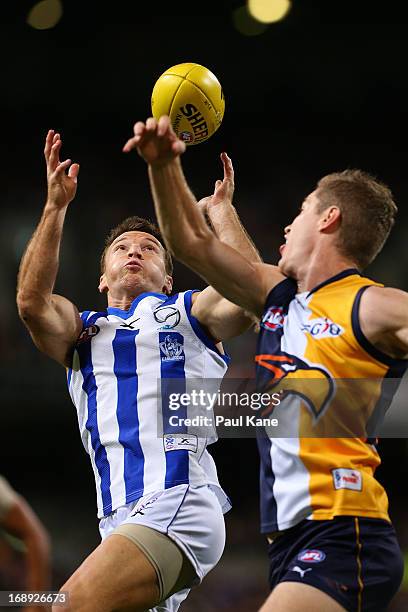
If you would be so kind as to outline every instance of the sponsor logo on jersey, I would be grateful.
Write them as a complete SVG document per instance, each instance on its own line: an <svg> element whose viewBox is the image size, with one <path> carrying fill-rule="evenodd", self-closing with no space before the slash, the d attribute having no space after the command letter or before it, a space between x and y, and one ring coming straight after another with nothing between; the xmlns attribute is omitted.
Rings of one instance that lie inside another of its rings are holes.
<svg viewBox="0 0 408 612"><path fill-rule="evenodd" d="M309 571L312 571L312 568L303 569L298 566L294 566L293 568L290 568L290 571L295 572L300 574L301 578L304 578L305 573Z"/></svg>
<svg viewBox="0 0 408 612"><path fill-rule="evenodd" d="M83 330L79 336L77 341L77 345L78 344L91 340L91 338L95 336L99 333L100 329L101 328L97 325L91 325Z"/></svg>
<svg viewBox="0 0 408 612"><path fill-rule="evenodd" d="M169 334L165 337L164 341L159 343L160 348L162 355L161 357L162 361L178 361L185 360L183 344Z"/></svg>
<svg viewBox="0 0 408 612"><path fill-rule="evenodd" d="M130 328L131 329L135 329L133 326L136 322L140 320L140 316L132 321L127 321L120 324L120 327Z"/></svg>
<svg viewBox="0 0 408 612"><path fill-rule="evenodd" d="M300 561L307 563L317 563L321 562L326 558L326 554L322 551L313 549L307 549L300 552L297 558Z"/></svg>
<svg viewBox="0 0 408 612"><path fill-rule="evenodd" d="M274 331L277 329L282 328L284 323L284 313L282 308L273 306L267 310L262 319L261 324L262 327L269 330Z"/></svg>
<svg viewBox="0 0 408 612"><path fill-rule="evenodd" d="M357 491L362 491L362 477L360 471L352 469L346 468L340 468L332 470L334 486L335 489L349 489Z"/></svg>
<svg viewBox="0 0 408 612"><path fill-rule="evenodd" d="M310 334L313 338L318 339L332 337L336 337L345 332L343 328L326 317L321 317L311 320L302 326L302 330Z"/></svg>
<svg viewBox="0 0 408 612"><path fill-rule="evenodd" d="M172 329L178 325L180 321L181 317L180 312L176 307L172 306L164 306L156 309L153 314L155 321L164 325L159 329Z"/></svg>
<svg viewBox="0 0 408 612"><path fill-rule="evenodd" d="M139 514L143 517L147 508L148 509L155 502L156 502L163 493L164 492L159 492L161 493L156 494L152 497L151 497L144 501L140 502L137 504L135 509L131 514L130 516L135 516Z"/></svg>
<svg viewBox="0 0 408 612"><path fill-rule="evenodd" d="M164 434L163 439L164 445L164 449L166 452L170 451L179 450L183 449L195 452L197 451L198 445L197 436L192 434Z"/></svg>
<svg viewBox="0 0 408 612"><path fill-rule="evenodd" d="M277 387L280 394L281 404L287 396L297 396L303 400L311 414L317 419L321 417L333 397L335 389L333 380L325 369L316 365L307 363L294 355L283 352L277 355L267 354L259 354L254 358L257 364L270 372L270 379L266 383L263 390L269 392ZM273 406L267 408L262 413L262 417L271 412Z"/></svg>

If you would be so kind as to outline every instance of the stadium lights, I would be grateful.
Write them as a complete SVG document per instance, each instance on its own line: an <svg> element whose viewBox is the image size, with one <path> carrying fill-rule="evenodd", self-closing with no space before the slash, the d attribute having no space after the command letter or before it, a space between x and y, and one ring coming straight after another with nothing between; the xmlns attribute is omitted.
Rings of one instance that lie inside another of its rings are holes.
<svg viewBox="0 0 408 612"><path fill-rule="evenodd" d="M264 24L277 22L283 19L289 11L291 7L291 0L248 0L248 10L251 16L256 20Z"/></svg>
<svg viewBox="0 0 408 612"><path fill-rule="evenodd" d="M41 0L32 7L27 16L26 22L35 29L44 30L53 28L61 19L63 12L63 8L61 0Z"/></svg>

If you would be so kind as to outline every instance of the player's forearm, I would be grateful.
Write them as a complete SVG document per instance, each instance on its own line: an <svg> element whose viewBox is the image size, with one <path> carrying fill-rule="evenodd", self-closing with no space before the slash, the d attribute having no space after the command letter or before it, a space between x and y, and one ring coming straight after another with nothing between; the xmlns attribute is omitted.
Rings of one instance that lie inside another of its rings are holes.
<svg viewBox="0 0 408 612"><path fill-rule="evenodd" d="M31 239L22 258L19 271L17 286L17 301L19 306L23 305L38 306L51 298L57 275L59 263L59 254L66 209L59 209L46 205L43 212L40 222Z"/></svg>
<svg viewBox="0 0 408 612"><path fill-rule="evenodd" d="M48 538L41 533L32 533L25 539L26 551L27 577L26 586L27 590L48 590L50 587L50 550Z"/></svg>
<svg viewBox="0 0 408 612"><path fill-rule="evenodd" d="M217 237L223 242L237 250L247 259L254 262L263 262L254 244L242 224L234 206L228 203L223 203L209 208L208 215Z"/></svg>
<svg viewBox="0 0 408 612"><path fill-rule="evenodd" d="M196 199L189 188L184 176L179 158L176 158L166 165L160 166L149 166L149 176L155 207L156 214L162 234L167 246L177 258L183 260L201 242L212 235L206 223L196 204Z"/></svg>

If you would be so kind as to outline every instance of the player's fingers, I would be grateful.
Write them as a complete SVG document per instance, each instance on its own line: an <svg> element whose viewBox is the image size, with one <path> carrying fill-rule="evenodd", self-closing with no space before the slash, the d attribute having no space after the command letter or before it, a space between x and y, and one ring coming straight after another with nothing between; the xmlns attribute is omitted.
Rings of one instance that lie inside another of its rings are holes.
<svg viewBox="0 0 408 612"><path fill-rule="evenodd" d="M233 181L234 179L234 171L231 159L229 157L224 151L222 154L221 152L221 159L223 164L224 172L224 178L227 178Z"/></svg>
<svg viewBox="0 0 408 612"><path fill-rule="evenodd" d="M170 118L166 115L164 115L159 118L157 131L157 135L160 137L164 136L170 129L171 124L170 123Z"/></svg>
<svg viewBox="0 0 408 612"><path fill-rule="evenodd" d="M186 144L182 141L178 139L176 139L172 144L172 150L174 154L179 155L183 154L185 152L186 148Z"/></svg>
<svg viewBox="0 0 408 612"><path fill-rule="evenodd" d="M136 122L133 129L135 135L140 135L144 133L145 129L145 125L143 122L139 121L137 122Z"/></svg>
<svg viewBox="0 0 408 612"><path fill-rule="evenodd" d="M59 153L62 143L62 141L58 139L54 143L51 147L49 158L48 162L51 170L54 171L56 168L59 162Z"/></svg>
<svg viewBox="0 0 408 612"><path fill-rule="evenodd" d="M51 149L54 134L54 130L48 130L48 131L45 142L44 154L47 161L49 157Z"/></svg>
<svg viewBox="0 0 408 612"><path fill-rule="evenodd" d="M78 163L73 163L70 167L68 172L68 176L76 182L77 182L77 178L78 176L80 167Z"/></svg>
<svg viewBox="0 0 408 612"><path fill-rule="evenodd" d="M157 122L155 118L151 117L149 117L146 122L146 130L150 132L152 132L156 131L157 127Z"/></svg>
<svg viewBox="0 0 408 612"><path fill-rule="evenodd" d="M142 135L140 136L136 136L128 140L123 147L122 151L128 153L126 152L130 152L133 149L137 148L137 147L140 143L142 139Z"/></svg>
<svg viewBox="0 0 408 612"><path fill-rule="evenodd" d="M58 176L62 174L70 165L71 163L71 159L67 159L62 162L60 162L55 170L54 175L54 176Z"/></svg>

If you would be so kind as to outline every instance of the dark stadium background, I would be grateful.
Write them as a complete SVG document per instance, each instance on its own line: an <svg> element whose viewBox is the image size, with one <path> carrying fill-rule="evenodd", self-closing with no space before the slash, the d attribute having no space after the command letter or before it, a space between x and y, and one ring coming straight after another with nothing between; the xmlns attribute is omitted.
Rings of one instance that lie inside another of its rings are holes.
<svg viewBox="0 0 408 612"><path fill-rule="evenodd" d="M79 438L75 412L65 388L64 370L36 351L16 313L15 298L16 277L21 254L41 214L46 191L43 140L49 127L62 132L63 155L81 163L78 193L68 212L56 289L82 308L102 308L105 300L97 293L98 263L105 233L124 217L133 214L153 217L145 164L135 153L127 157L120 151L135 121L150 115L150 93L156 79L167 67L190 60L209 67L220 79L226 96L226 114L220 130L205 144L189 149L183 158L186 175L197 197L208 195L221 171L218 154L225 149L233 159L236 173L236 207L266 262L275 262L284 227L322 174L355 166L371 172L390 185L400 209L399 220L382 254L367 273L383 283L408 290L407 199L408 23L392 2L384 4L293 0L292 10L284 21L270 26L259 36L244 36L234 28L232 14L243 2L170 3L165 11L154 3L107 3L71 0L64 2L64 16L55 28L39 32L28 26L25 17L35 0L1 4L1 64L0 267L1 427L0 470L39 513L53 540L54 588L58 588L98 542L93 475ZM266 596L267 561L265 545L258 531L258 460L255 440L222 440L212 448L222 482L235 505L227 517L228 537L224 559L184 606L182 610L251 612ZM390 509L403 549L408 552L408 512L407 505L408 449L407 439L387 439L379 444L384 463L377 472L390 497ZM255 334L249 333L226 345L234 360L230 376L252 375ZM190 271L176 264L176 290L205 286ZM401 591L391 608L394 612L408 609L408 595Z"/></svg>

